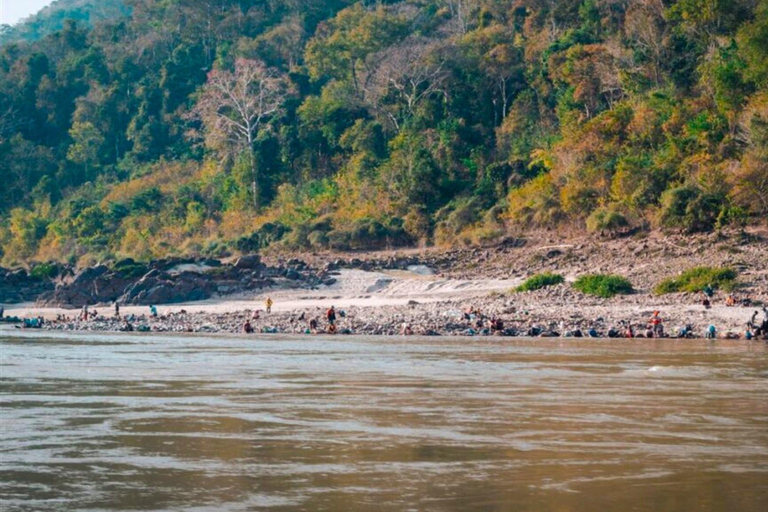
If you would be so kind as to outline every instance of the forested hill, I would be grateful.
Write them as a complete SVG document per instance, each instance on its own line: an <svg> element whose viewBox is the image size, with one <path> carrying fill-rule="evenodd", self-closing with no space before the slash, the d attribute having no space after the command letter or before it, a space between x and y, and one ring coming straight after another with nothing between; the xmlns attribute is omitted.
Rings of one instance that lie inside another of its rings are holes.
<svg viewBox="0 0 768 512"><path fill-rule="evenodd" d="M354 2L350 0L124 0L131 15L87 26L74 22L37 41L0 47L0 248L3 264L53 260L88 262L129 256L143 259L181 253L218 255L278 244L288 249L363 249L422 243L483 243L520 229L564 226L607 233L633 229L679 229L702 231L762 221L768 212L768 0L422 0Z"/></svg>
<svg viewBox="0 0 768 512"><path fill-rule="evenodd" d="M37 40L62 29L66 20L75 20L88 27L99 21L115 19L129 13L125 0L54 0L51 4L14 26L4 25L0 26L0 45L16 42Z"/></svg>

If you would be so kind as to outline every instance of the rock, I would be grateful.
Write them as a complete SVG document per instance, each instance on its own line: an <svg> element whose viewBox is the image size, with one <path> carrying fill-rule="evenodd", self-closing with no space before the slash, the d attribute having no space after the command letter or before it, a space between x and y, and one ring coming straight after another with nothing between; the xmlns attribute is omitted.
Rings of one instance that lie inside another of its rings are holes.
<svg viewBox="0 0 768 512"><path fill-rule="evenodd" d="M551 259L556 257L562 255L562 251L561 251L557 249L550 249L545 255L546 258Z"/></svg>
<svg viewBox="0 0 768 512"><path fill-rule="evenodd" d="M72 282L72 286L80 286L82 287L91 285L96 278L101 276L110 270L104 265L99 265L97 266L84 269L76 274Z"/></svg>
<svg viewBox="0 0 768 512"><path fill-rule="evenodd" d="M256 269L260 267L261 263L261 257L257 254L253 254L240 257L235 263L234 267L238 269Z"/></svg>
<svg viewBox="0 0 768 512"><path fill-rule="evenodd" d="M93 281L92 296L95 302L112 302L119 298L123 293L125 288L130 282L130 280L121 278L113 274L107 274L97 278Z"/></svg>

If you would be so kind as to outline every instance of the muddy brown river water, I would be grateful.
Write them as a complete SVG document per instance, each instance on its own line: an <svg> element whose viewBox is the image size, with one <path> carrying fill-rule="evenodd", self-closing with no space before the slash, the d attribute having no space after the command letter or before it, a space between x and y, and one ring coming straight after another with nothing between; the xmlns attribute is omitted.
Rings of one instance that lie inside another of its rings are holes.
<svg viewBox="0 0 768 512"><path fill-rule="evenodd" d="M419 338L264 338L245 340L229 337L12 334L0 332L0 509L4 511L145 510L240 511L244 510L415 511L768 511L768 350L764 342L519 339L510 340Z"/></svg>

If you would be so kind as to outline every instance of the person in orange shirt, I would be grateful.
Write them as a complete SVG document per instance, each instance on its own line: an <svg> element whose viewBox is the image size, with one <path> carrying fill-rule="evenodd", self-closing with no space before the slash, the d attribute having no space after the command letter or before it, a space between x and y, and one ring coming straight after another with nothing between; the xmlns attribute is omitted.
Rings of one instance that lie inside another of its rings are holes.
<svg viewBox="0 0 768 512"><path fill-rule="evenodd" d="M659 315L659 311L654 311L652 318L651 316L650 322L654 337L663 337L663 325L662 320Z"/></svg>

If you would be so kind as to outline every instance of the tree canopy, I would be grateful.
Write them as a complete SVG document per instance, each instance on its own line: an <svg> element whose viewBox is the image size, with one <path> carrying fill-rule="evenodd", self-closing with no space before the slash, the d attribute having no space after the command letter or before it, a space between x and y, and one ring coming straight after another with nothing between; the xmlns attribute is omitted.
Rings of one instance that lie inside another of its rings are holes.
<svg viewBox="0 0 768 512"><path fill-rule="evenodd" d="M279 244L290 249L366 249L411 244L481 243L505 236L511 230L566 227L610 234L629 229L675 229L703 231L761 221L768 213L768 0L376 0L128 0L97 4L117 9L97 14L95 2L59 0L62 6L78 6L80 15L63 15L33 37L20 37L42 17L3 31L0 55L0 257L6 265L45 260L87 261L121 257L148 258L182 253L216 255Z"/></svg>

